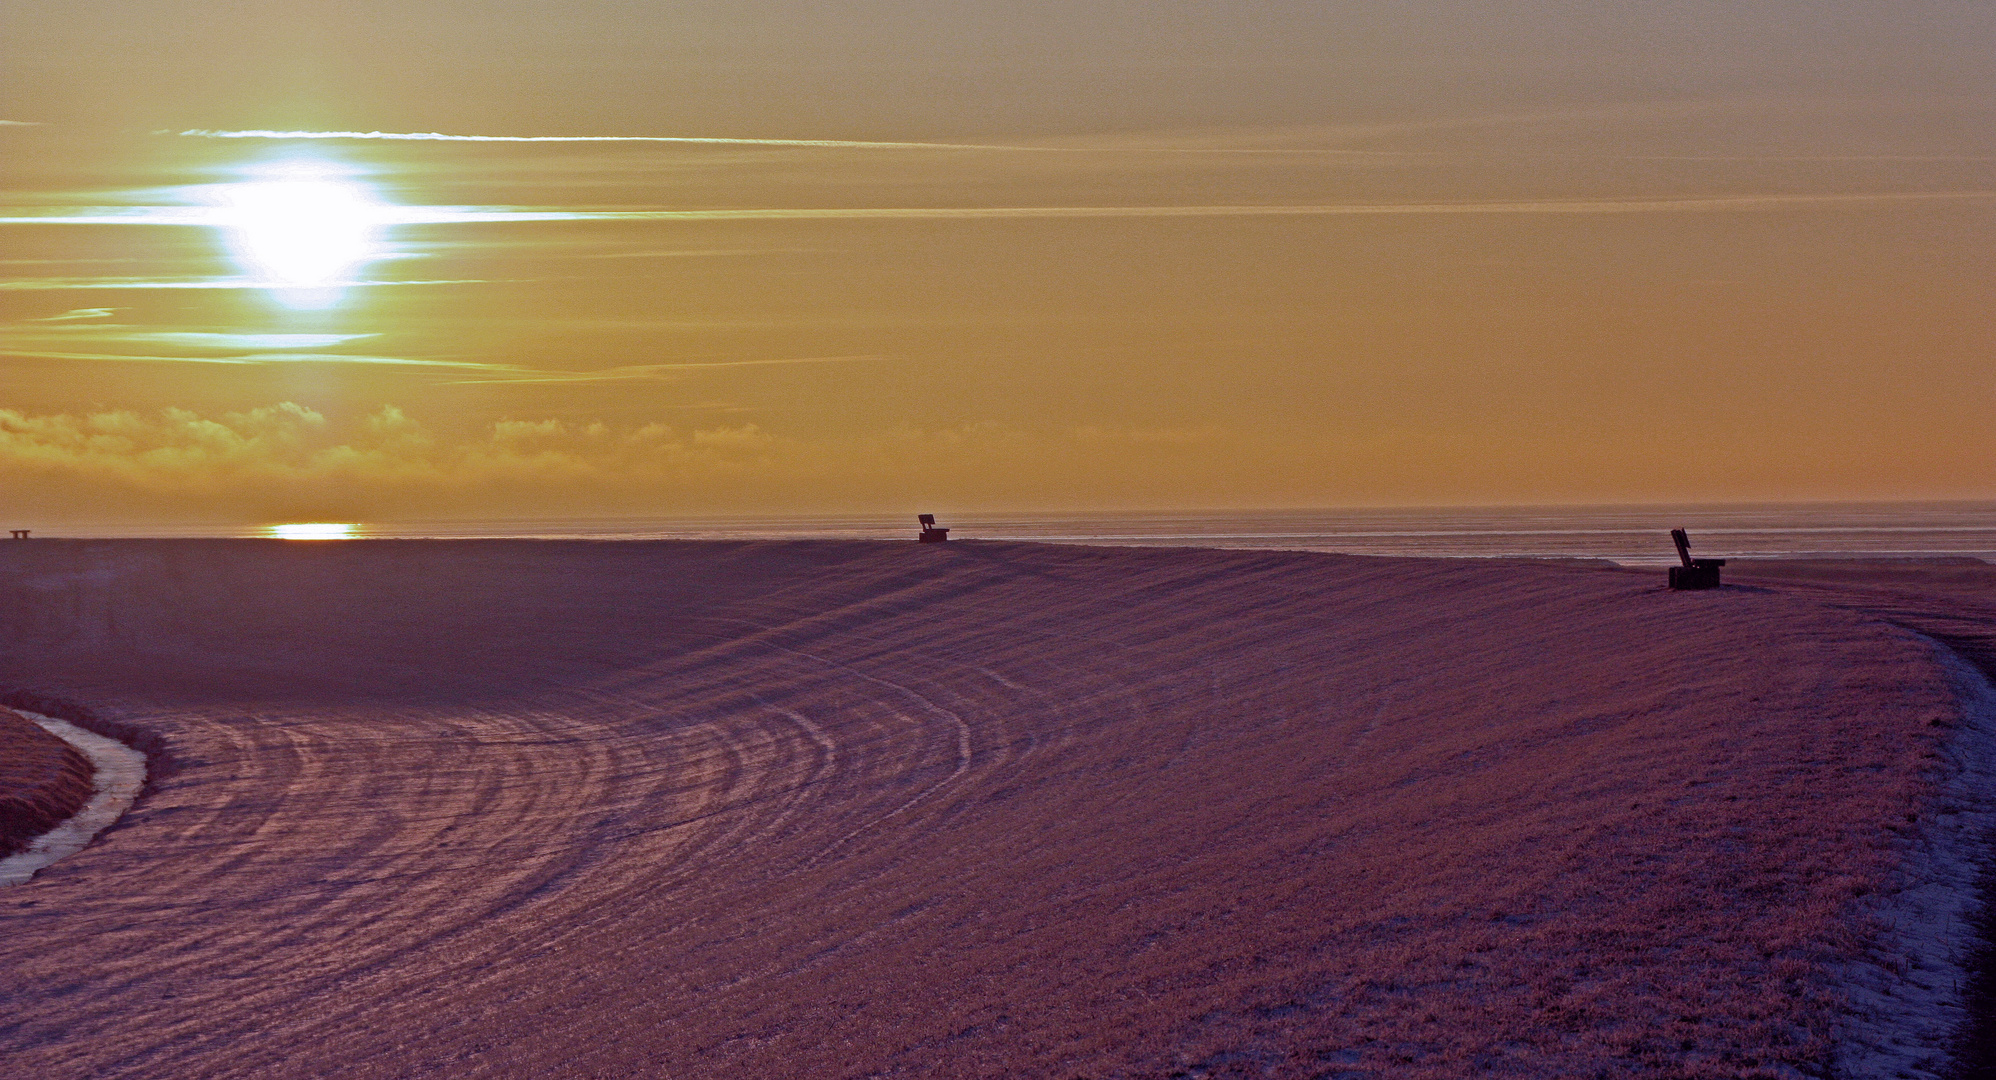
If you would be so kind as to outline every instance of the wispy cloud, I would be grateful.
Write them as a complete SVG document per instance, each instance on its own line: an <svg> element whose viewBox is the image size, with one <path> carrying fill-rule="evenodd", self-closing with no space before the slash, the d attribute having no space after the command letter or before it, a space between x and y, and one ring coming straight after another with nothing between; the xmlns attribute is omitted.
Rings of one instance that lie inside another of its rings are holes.
<svg viewBox="0 0 1996 1080"><path fill-rule="evenodd" d="M1019 495L1042 490L1045 475L1087 472L1108 454L1139 462L1137 475L1176 479L1239 446L1239 435L1217 427L1028 429L989 423L937 428L902 425L832 442L715 415L713 403L658 406L704 419L678 423L529 415L500 418L474 427L436 427L387 403L362 416L328 415L293 402L236 412L204 413L180 408L42 413L0 407L0 475L74 494L83 503L157 507L166 514L227 514L265 520L358 520L473 512L482 516L515 513L521 504L563 513L733 511L757 507L792 512L822 504L827 491L858 486L869 497L891 502L913 487Z"/></svg>
<svg viewBox="0 0 1996 1080"><path fill-rule="evenodd" d="M433 360L324 351L379 336L372 333L315 334L153 330L102 321L116 313L113 308L86 308L0 327L0 356L51 360L228 365L312 363L375 365L466 371L507 370L504 366L454 359Z"/></svg>
<svg viewBox="0 0 1996 1080"><path fill-rule="evenodd" d="M129 264L141 261L135 258L61 258L57 259L0 259L0 266L40 266L106 264Z"/></svg>
<svg viewBox="0 0 1996 1080"><path fill-rule="evenodd" d="M388 367L451 374L455 383L581 383L671 379L680 374L706 369L866 362L886 359L876 355L860 355L692 360L579 371L539 368L461 358L418 358L333 351L347 344L380 336L373 333L318 334L151 330L100 321L113 315L113 308L86 308L0 328L0 356L49 360L168 364L237 365L320 364Z"/></svg>
<svg viewBox="0 0 1996 1080"><path fill-rule="evenodd" d="M1297 156L1365 158L1505 158L1676 162L1913 163L1986 162L1996 157L1972 154L1699 154L1597 153L1517 147L1483 147L1467 155L1460 150L1309 145L1160 145L1125 141L1093 145L1015 144L933 141L889 141L676 136L492 135L421 132L194 129L154 133L192 138L297 141L397 141L467 143L579 144L666 144L819 149L993 151L1018 153ZM1543 123L1550 119L1584 119L1587 113L1478 117L1402 124L1310 129L1276 129L1267 136L1292 139L1345 139L1525 123Z"/></svg>
<svg viewBox="0 0 1996 1080"><path fill-rule="evenodd" d="M266 281L236 278L206 279L165 279L140 277L88 278L65 277L22 279L0 282L0 291L133 290L270 290L281 287ZM314 285L314 289L382 288L391 287L491 284L489 279L437 279L433 280L347 280Z"/></svg>
<svg viewBox="0 0 1996 1080"><path fill-rule="evenodd" d="M581 260L657 259L727 256L761 256L777 254L805 254L818 252L813 248L773 248L725 249L653 250L622 252L560 253L560 257Z"/></svg>
<svg viewBox="0 0 1996 1080"><path fill-rule="evenodd" d="M1104 145L1006 144L935 141L894 141L675 136L536 136L457 134L432 132L328 131L251 129L240 130L192 129L181 131L158 131L153 134L210 139L449 142L456 143L597 144L650 144L821 149L979 151L1036 154L1126 154L1291 156L1382 158L1433 156L1433 151L1316 146L1164 145L1125 143Z"/></svg>
<svg viewBox="0 0 1996 1080"><path fill-rule="evenodd" d="M772 497L793 508L829 483L856 478L891 493L938 465L1007 463L1015 476L1036 477L1097 458L1107 449L1132 450L1171 469L1231 437L1219 428L1149 430L1089 428L1038 432L988 425L932 429L899 427L843 443L823 443L720 418L684 424L530 416L500 418L471 430L436 430L390 403L351 419L335 418L294 402L209 415L181 408L40 414L0 407L0 475L43 478L68 490L153 498L182 512L190 506L277 516L338 512L337 520L411 513L430 515L442 508L513 506L531 494L534 506L600 511L616 507L742 507L745 498Z"/></svg>
<svg viewBox="0 0 1996 1080"><path fill-rule="evenodd" d="M231 355L171 355L23 348L0 343L0 356L41 359L221 365L323 364L396 367L475 376L448 380L453 384L513 383L536 384L666 380L679 373L701 370L780 365L860 362L884 358L871 356L784 358L635 365L588 371L546 370L519 365L454 359L428 359L329 352L244 352Z"/></svg>
<svg viewBox="0 0 1996 1080"><path fill-rule="evenodd" d="M92 352L63 349L37 349L0 344L0 356L55 360L220 365L331 364L400 367L451 370L501 371L520 370L510 366L467 361L424 359L339 353L298 352L251 352L232 355L164 355L118 352Z"/></svg>
<svg viewBox="0 0 1996 1080"><path fill-rule="evenodd" d="M1514 214L1569 214L1580 215L1729 212L1910 203L1981 202L1996 200L1996 190L1952 190L1819 193L1798 193L1559 200L1495 200L1454 202L950 207L804 207L617 210L546 207L465 206L383 206L379 212L379 224L455 224L578 221L739 221L903 219L928 220L1350 216ZM213 212L202 207L158 206L72 209L0 217L0 224L68 224L217 226ZM207 281L149 286L196 288L269 288L268 282ZM469 284L475 281L350 282L336 287L382 284ZM57 286L0 284L0 288Z"/></svg>
<svg viewBox="0 0 1996 1080"><path fill-rule="evenodd" d="M0 219L0 224L111 225L175 226L214 228L238 228L241 224L239 214L226 207L191 205L126 205L118 206L56 207L25 212L16 207ZM378 208L384 216L399 211L444 210L449 208L385 207ZM383 223L409 223L401 218Z"/></svg>
<svg viewBox="0 0 1996 1080"><path fill-rule="evenodd" d="M984 144L929 142L650 136L512 136L415 132L191 129L167 134L206 139L414 141L488 143L645 143L859 149L934 149L1017 150L1034 148Z"/></svg>
<svg viewBox="0 0 1996 1080"><path fill-rule="evenodd" d="M1527 214L1610 214L1742 211L1911 202L1996 201L1996 191L1968 191L1798 194L1759 194L1659 198L1401 203L1360 203L1261 205L974 207L730 209L646 211L466 211L455 220L527 221L544 220L645 220L668 221L878 219L1014 219Z"/></svg>
<svg viewBox="0 0 1996 1080"><path fill-rule="evenodd" d="M321 349L379 336L373 333L318 334L140 330L126 325L100 322L113 316L118 309L101 307L77 309L53 316L27 320L15 327L0 327L0 343L24 340L63 341L102 341L159 345L195 350L218 351Z"/></svg>
<svg viewBox="0 0 1996 1080"><path fill-rule="evenodd" d="M177 407L146 414L128 410L44 415L0 408L0 471L59 476L170 496L204 495L230 501L308 498L315 488L349 493L356 484L376 497L399 491L417 495L492 484L519 485L619 484L738 476L743 465L767 454L777 441L753 425L679 430L654 422L635 426L524 419L502 419L470 438L444 438L392 405L384 405L343 432L314 409L288 403L209 417Z"/></svg>
<svg viewBox="0 0 1996 1080"><path fill-rule="evenodd" d="M125 336L126 340L201 349L240 350L285 349L319 349L379 336L371 333L347 334L266 334L210 332L135 332Z"/></svg>
<svg viewBox="0 0 1996 1080"><path fill-rule="evenodd" d="M1109 145L1035 145L929 141L892 141L674 136L535 136L456 134L433 132L331 131L249 129L241 130L191 129L177 132L160 130L154 134L210 139L452 142L456 143L663 144L789 148L979 151L1066 154L1136 153L1143 154L1312 155L1321 156L1398 157L1422 152L1334 147L1203 146L1123 144Z"/></svg>
<svg viewBox="0 0 1996 1080"><path fill-rule="evenodd" d="M838 356L701 361L622 366L592 371L538 371L521 368L510 368L487 377L452 380L461 384L498 382L515 383L574 383L658 379L675 373L696 370L762 366L868 362L888 359L877 355Z"/></svg>

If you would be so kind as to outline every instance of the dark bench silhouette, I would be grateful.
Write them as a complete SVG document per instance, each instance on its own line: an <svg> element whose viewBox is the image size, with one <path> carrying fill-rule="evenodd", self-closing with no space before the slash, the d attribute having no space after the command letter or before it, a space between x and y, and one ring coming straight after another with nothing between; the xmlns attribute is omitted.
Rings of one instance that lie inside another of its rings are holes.
<svg viewBox="0 0 1996 1080"><path fill-rule="evenodd" d="M13 539L21 540L30 538L30 529L14 529L10 531Z"/></svg>
<svg viewBox="0 0 1996 1080"><path fill-rule="evenodd" d="M1669 585L1670 589L1691 590L1717 588L1721 583L1721 569L1727 560L1696 558L1691 557L1687 533L1683 528L1671 529L1671 536L1679 555L1681 566L1669 567Z"/></svg>
<svg viewBox="0 0 1996 1080"><path fill-rule="evenodd" d="M936 527L934 514L921 514L917 516L922 529L917 537L920 543L938 543L947 541L948 527Z"/></svg>

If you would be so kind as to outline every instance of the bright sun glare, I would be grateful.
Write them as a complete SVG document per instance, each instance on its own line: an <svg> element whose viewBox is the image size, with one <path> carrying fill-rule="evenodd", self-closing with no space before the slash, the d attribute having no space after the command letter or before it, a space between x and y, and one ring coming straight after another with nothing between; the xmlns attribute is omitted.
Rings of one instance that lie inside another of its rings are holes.
<svg viewBox="0 0 1996 1080"><path fill-rule="evenodd" d="M326 540L351 538L358 527L352 523L286 523L269 527L269 535L275 538L294 540Z"/></svg>
<svg viewBox="0 0 1996 1080"><path fill-rule="evenodd" d="M247 272L271 289L276 300L292 308L323 308L337 302L345 284L364 263L379 256L376 243L386 210L368 186L345 179L336 169L316 161L294 161L255 170L253 180L216 187L217 223L228 230L232 248Z"/></svg>

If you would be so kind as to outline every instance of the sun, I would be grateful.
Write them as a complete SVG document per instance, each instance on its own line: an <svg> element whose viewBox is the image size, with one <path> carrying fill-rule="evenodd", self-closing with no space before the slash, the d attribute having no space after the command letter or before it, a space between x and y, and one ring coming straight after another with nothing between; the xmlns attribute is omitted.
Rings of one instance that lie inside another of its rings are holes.
<svg viewBox="0 0 1996 1080"><path fill-rule="evenodd" d="M249 181L215 186L211 196L216 209L212 220L226 231L231 248L246 272L284 305L296 308L324 308L337 302L344 288L365 263L380 256L378 241L386 210L369 186L346 178L339 171L320 162L294 161L257 169Z"/></svg>

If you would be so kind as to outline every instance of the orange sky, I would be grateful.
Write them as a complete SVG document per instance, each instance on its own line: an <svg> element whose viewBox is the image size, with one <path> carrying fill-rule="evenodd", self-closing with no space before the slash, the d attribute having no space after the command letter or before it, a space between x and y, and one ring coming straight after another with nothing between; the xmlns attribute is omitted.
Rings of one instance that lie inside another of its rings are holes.
<svg viewBox="0 0 1996 1080"><path fill-rule="evenodd" d="M1996 497L1991 228L1996 217L1995 19L1982 4L1739 5L1664 3L1610 16L1579 4L1411 4L1381 16L1326 5L932 3L685 5L220 4L6 4L0 280L0 501L39 520L212 521L960 509L1242 507L1651 500ZM487 140L203 137L253 130L486 136Z"/></svg>

